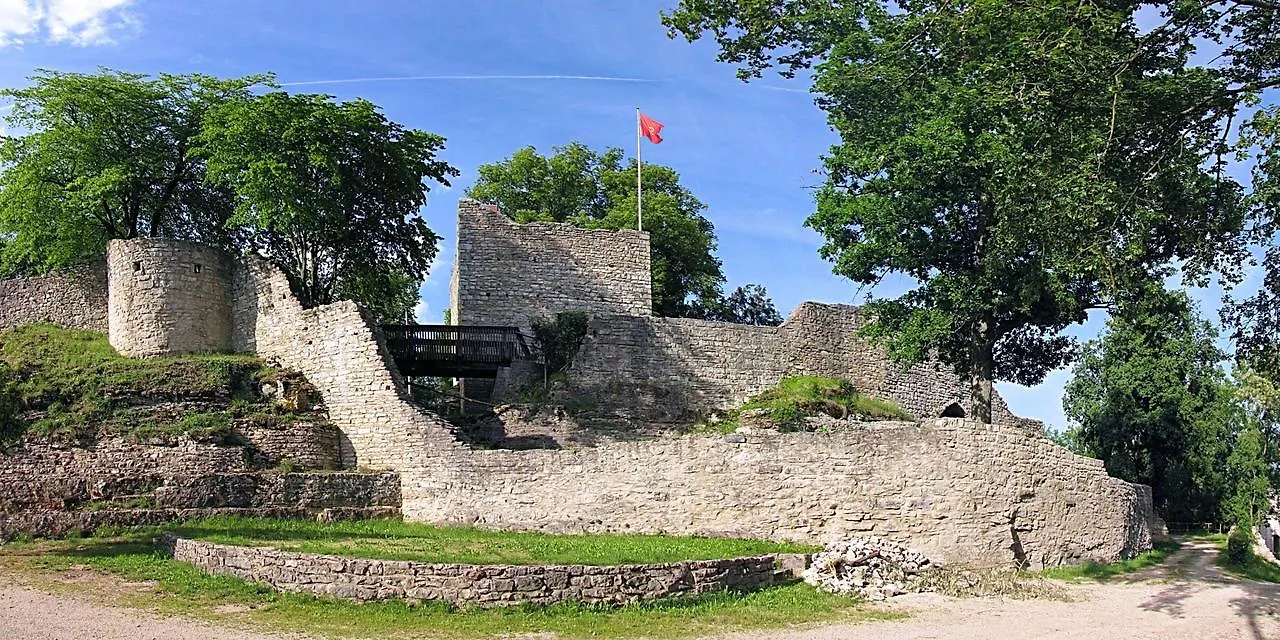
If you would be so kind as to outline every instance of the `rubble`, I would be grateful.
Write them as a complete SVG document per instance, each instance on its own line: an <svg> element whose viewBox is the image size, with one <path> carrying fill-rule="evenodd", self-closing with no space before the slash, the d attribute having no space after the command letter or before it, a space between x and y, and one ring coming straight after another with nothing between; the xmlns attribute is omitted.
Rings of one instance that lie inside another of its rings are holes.
<svg viewBox="0 0 1280 640"><path fill-rule="evenodd" d="M904 593L921 591L921 575L931 566L928 558L893 541L877 537L857 537L825 545L823 551L814 555L810 565L803 573L804 581L824 591L842 594L862 596L870 600L881 600Z"/></svg>

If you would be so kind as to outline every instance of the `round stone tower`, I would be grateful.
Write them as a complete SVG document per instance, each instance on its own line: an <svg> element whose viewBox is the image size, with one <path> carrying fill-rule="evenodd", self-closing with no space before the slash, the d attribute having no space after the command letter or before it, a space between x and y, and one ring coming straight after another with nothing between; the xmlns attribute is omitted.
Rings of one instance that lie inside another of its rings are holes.
<svg viewBox="0 0 1280 640"><path fill-rule="evenodd" d="M108 246L108 283L109 337L111 345L124 356L149 357L198 352L229 351L232 346L232 266L230 258L221 251L197 243L147 238L112 240Z"/></svg>

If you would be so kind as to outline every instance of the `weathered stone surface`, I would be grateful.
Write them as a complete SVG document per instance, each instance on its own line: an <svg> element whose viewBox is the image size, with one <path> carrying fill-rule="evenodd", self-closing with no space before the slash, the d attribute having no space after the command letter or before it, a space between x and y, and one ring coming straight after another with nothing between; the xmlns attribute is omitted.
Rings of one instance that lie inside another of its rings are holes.
<svg viewBox="0 0 1280 640"><path fill-rule="evenodd" d="M458 205L458 242L451 294L451 312L454 324L475 325L516 326L527 330L534 318L549 317L560 311L583 311L589 314L624 314L644 317L652 314L649 233L629 230L585 230L565 224L543 223L516 224L492 207L464 198Z"/></svg>
<svg viewBox="0 0 1280 640"><path fill-rule="evenodd" d="M602 566L533 565L529 566L439 564L402 561L361 560L334 556L289 552L266 548L239 547L179 538L170 534L161 539L163 547L177 560L191 563L211 574L235 576L247 580L263 582L280 590L338 597L362 602L394 598L443 601L464 606L502 606L527 602L542 604L569 602L616 605L729 590L749 591L773 584L775 557L769 556L642 565Z"/></svg>
<svg viewBox="0 0 1280 640"><path fill-rule="evenodd" d="M221 251L195 243L174 241L152 242L113 240L108 244L107 257L109 273L109 336L112 346L123 355L142 357L205 352L228 351L231 347L231 259Z"/></svg>
<svg viewBox="0 0 1280 640"><path fill-rule="evenodd" d="M27 324L51 323L70 328L103 332L108 331L107 296L107 271L105 261L100 261L63 272L46 276L0 280L0 330Z"/></svg>
<svg viewBox="0 0 1280 640"><path fill-rule="evenodd" d="M624 531L733 536L826 543L860 533L898 540L938 561L977 564L1025 564L1036 568L1086 560L1109 561L1132 556L1151 548L1151 489L1108 477L1100 461L1074 455L1036 433L1020 428L943 418L927 423L875 423L831 433L738 433L745 442L726 442L724 436L697 436L605 444L593 448L517 451L474 451L440 467L404 472L406 514L415 519L556 532ZM445 489L428 494L415 488L425 475L436 488L449 479Z"/></svg>

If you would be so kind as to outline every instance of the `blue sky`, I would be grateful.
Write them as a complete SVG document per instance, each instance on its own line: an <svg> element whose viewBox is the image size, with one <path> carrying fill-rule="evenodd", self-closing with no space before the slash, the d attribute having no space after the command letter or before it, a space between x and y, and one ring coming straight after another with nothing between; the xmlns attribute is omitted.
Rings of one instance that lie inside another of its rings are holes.
<svg viewBox="0 0 1280 640"><path fill-rule="evenodd" d="M737 81L732 66L716 63L712 44L668 40L657 13L676 1L618 0L441 1L221 0L214 2L142 0L0 0L0 87L22 86L36 68L91 72L100 66L134 72L204 73L229 77L272 71L292 91L329 93L343 99L362 97L381 105L391 119L447 137L443 158L463 172L450 188L433 188L423 215L443 239L439 260L424 287L420 318L437 322L448 305L448 283L453 254L456 200L474 178L477 165L498 160L529 144L543 151L576 139L593 147L619 146L634 154L636 105L666 126L662 145L645 144L644 158L676 168L686 185L709 206L730 288L750 281L765 285L784 315L804 300L855 303L855 285L830 273L830 265L818 258L819 236L801 225L812 209L820 155L836 140L802 82L769 77L748 85ZM1061 390L1070 375L1063 370L1033 389L1002 383L998 387L1016 413L1062 427ZM1216 312L1220 291L1197 292L1206 312ZM1105 318L1098 316L1070 333L1087 337L1096 333ZM630 80L573 79L566 76L621 78ZM887 286L876 293L885 297L898 292ZM509 76L562 76L566 78L513 78Z"/></svg>

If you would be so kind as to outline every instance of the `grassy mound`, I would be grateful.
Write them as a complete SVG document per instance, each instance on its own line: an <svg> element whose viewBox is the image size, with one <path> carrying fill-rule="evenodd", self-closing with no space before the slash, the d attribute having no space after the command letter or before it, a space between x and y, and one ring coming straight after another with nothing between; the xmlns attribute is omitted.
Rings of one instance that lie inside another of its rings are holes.
<svg viewBox="0 0 1280 640"><path fill-rule="evenodd" d="M913 420L914 418L895 403L861 395L849 380L811 376L798 376L783 379L778 385L756 396L739 408L730 412L718 426L722 430L731 431L739 426L743 418L763 418L785 431L803 430L805 426L804 418L822 415L843 419L878 420Z"/></svg>
<svg viewBox="0 0 1280 640"><path fill-rule="evenodd" d="M756 540L649 535L599 534L563 535L441 527L391 520L370 520L329 523L255 518L223 517L185 523L170 530L182 537L240 546L268 546L283 550L388 560L408 560L435 563L488 564L560 564L607 565L659 563L739 557L779 553L805 553L817 550L813 547Z"/></svg>
<svg viewBox="0 0 1280 640"><path fill-rule="evenodd" d="M106 433L151 437L184 434L200 436L222 433L237 419L276 421L289 418L259 396L260 386L285 374L265 366L255 357L239 355L203 355L150 359L132 359L118 355L101 333L65 329L49 325L30 325L0 332L0 442L11 441L29 433L81 441Z"/></svg>

